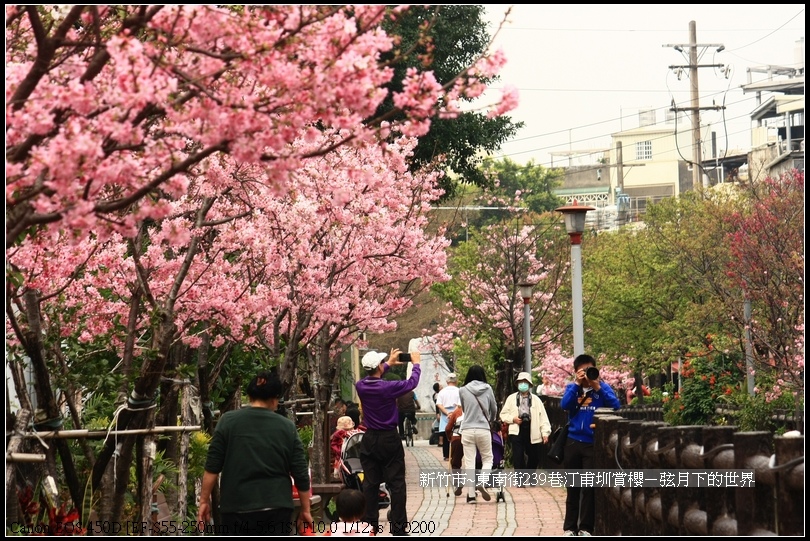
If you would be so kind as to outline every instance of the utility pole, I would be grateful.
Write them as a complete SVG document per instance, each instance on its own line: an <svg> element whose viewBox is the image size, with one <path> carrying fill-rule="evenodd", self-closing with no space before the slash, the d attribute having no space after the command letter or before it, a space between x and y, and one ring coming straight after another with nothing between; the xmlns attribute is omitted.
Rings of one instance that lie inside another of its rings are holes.
<svg viewBox="0 0 810 541"><path fill-rule="evenodd" d="M616 185L614 189L611 174L611 186L610 190L613 190L613 201L617 208L617 217L616 226L624 225L629 221L631 202L630 196L626 193L624 193L625 165L623 161L623 146L621 141L617 141L615 149L616 155L616 164L604 164L599 167L616 168ZM627 164L628 170L634 167L644 167L645 163Z"/></svg>
<svg viewBox="0 0 810 541"><path fill-rule="evenodd" d="M696 21L689 21L689 44L669 44L663 46L673 48L682 53L684 48L689 49L689 65L670 65L669 69L678 70L689 69L691 96L691 106L686 108L678 108L674 101L672 109L676 114L678 110L685 110L690 111L692 120L693 148L692 164L693 170L693 191L702 186L701 177L701 163L702 159L701 142L700 110L720 110L723 106L700 107L699 102L698 68L703 67L711 67L722 68L724 64L715 64L699 65L698 48L703 48L702 54L706 48L716 48L717 52L724 50L724 46L720 44L698 44L696 34Z"/></svg>

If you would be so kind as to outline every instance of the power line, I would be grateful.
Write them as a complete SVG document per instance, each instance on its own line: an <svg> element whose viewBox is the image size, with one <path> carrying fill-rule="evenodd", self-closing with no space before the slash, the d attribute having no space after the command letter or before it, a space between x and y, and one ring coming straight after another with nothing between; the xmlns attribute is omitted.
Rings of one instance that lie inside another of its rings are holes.
<svg viewBox="0 0 810 541"><path fill-rule="evenodd" d="M563 143L547 146L534 148L529 150L506 153L501 152L502 157L506 157L529 153L547 151L569 144L577 144L587 142L593 140L611 136L613 132L609 133L574 140L569 143ZM745 118L749 118L748 113L736 116L725 119L725 121L731 121ZM508 142L517 142L527 140L533 138L533 137L523 139L513 140ZM729 135L735 135L740 133L744 133L749 130L741 130L743 131L733 132ZM752 97L734 103L740 103L744 101L750 101L756 99ZM660 137L663 138L669 137L668 135ZM651 140L656 140L659 138L656 137ZM591 125L599 125L597 123Z"/></svg>
<svg viewBox="0 0 810 541"><path fill-rule="evenodd" d="M635 118L638 113L623 115L607 119L558 130L520 138L511 139L503 143L505 144L524 141L532 139L565 133L575 130L583 129L596 126L603 124L613 123L627 119ZM756 97L748 96L741 100L730 103L729 106L743 103L747 101L754 101ZM654 108L655 112L668 110L670 105ZM707 95L707 97L721 96L727 93L723 91ZM614 131L609 132L595 137L601 137L610 136ZM563 144L536 149L543 150L547 148L554 148ZM686 105L688 101L677 102L677 105ZM595 138L591 138L572 141L579 142Z"/></svg>

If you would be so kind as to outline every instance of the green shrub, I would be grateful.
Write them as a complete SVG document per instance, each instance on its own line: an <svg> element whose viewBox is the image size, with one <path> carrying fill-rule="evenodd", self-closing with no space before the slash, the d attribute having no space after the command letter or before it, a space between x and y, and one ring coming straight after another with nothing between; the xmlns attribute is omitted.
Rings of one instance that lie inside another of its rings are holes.
<svg viewBox="0 0 810 541"><path fill-rule="evenodd" d="M312 441L313 437L313 429L311 425L303 426L298 428L299 435L305 450L309 447Z"/></svg>
<svg viewBox="0 0 810 541"><path fill-rule="evenodd" d="M729 403L733 394L739 389L744 379L743 375L732 358L725 354L713 352L705 356L687 359L681 368L682 388L674 394L672 385L668 384L664 389L670 394L664 402L664 421L673 426L684 425L700 425L727 424L727 420L716 415L717 406Z"/></svg>
<svg viewBox="0 0 810 541"><path fill-rule="evenodd" d="M775 416L780 413L791 415L796 411L797 404L793 396L787 393L768 403L763 393L750 395L746 392L740 392L735 397L736 410L733 416L735 425L742 431L771 431L779 434L786 431L785 423L778 420ZM803 402L799 401L798 405L803 411Z"/></svg>

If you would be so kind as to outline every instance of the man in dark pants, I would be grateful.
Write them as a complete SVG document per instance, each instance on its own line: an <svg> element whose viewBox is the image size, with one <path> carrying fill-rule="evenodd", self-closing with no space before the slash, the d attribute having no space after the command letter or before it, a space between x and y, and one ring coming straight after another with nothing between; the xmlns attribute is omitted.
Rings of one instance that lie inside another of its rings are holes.
<svg viewBox="0 0 810 541"><path fill-rule="evenodd" d="M561 407L568 413L569 423L568 437L563 458L564 470L593 470L594 431L591 427L596 409L602 407L620 408L620 403L611 387L599 378L595 360L591 355L581 354L574 359L573 366L575 374L575 381L567 384L561 401ZM595 487L567 487L566 508L563 526L564 536L589 536L593 534L595 519Z"/></svg>
<svg viewBox="0 0 810 541"><path fill-rule="evenodd" d="M295 508L292 493L292 480L299 491L300 507L297 526L301 528L304 523L311 523L310 478L306 453L295 425L292 421L275 413L284 388L276 373L263 371L252 379L246 389L250 406L224 413L218 422L207 452L197 516L198 521L207 524L212 516L211 494L219 483L221 520L217 524L219 531L227 535L293 535L297 525L291 521Z"/></svg>
<svg viewBox="0 0 810 541"><path fill-rule="evenodd" d="M404 421L406 418L410 419L412 426L412 432L414 435L418 434L416 413L421 407L414 390L414 392L404 394L397 399L397 405L399 413L399 428L401 439L405 439Z"/></svg>
<svg viewBox="0 0 810 541"><path fill-rule="evenodd" d="M406 393L412 393L418 384L421 372L419 351L411 354L412 369L411 376L406 380L383 380L382 376L389 368L400 364L400 350L393 349L387 362L382 361L388 356L383 352L370 351L363 356L361 362L368 375L355 384L358 396L362 405L364 424L367 428L360 445L360 459L364 475L363 490L366 500L366 508L363 520L374 526L380 534L384 531L379 524L379 488L381 483L385 482L391 494L391 508L389 530L392 535L407 535L407 494L405 480L405 456L398 430L399 415L396 399Z"/></svg>

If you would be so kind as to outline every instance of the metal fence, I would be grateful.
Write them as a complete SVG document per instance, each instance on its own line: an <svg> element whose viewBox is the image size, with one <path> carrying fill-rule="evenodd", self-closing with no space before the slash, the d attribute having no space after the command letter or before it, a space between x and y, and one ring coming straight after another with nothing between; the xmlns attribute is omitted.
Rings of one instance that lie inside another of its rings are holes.
<svg viewBox="0 0 810 541"><path fill-rule="evenodd" d="M663 422L629 420L612 413L596 415L595 440L595 468L599 470L753 470L754 486L688 487L662 484L655 486L630 486L597 488L595 533L606 535L804 535L804 437L775 436L772 432L739 432L732 426L670 426Z"/></svg>

